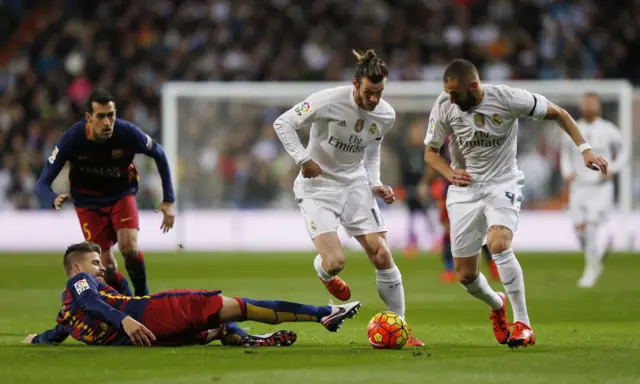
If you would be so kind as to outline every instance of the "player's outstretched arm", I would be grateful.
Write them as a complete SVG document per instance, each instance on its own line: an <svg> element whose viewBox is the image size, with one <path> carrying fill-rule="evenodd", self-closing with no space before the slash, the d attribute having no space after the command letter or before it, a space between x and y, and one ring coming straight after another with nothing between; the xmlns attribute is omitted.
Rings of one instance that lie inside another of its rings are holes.
<svg viewBox="0 0 640 384"><path fill-rule="evenodd" d="M607 170L608 164L606 160L600 156L596 155L591 149L590 145L586 141L582 135L577 124L571 115L564 109L548 101L547 111L544 119L556 121L561 128L570 136L572 140L581 152L586 166L593 170L600 171L603 175L607 175Z"/></svg>
<svg viewBox="0 0 640 384"><path fill-rule="evenodd" d="M62 325L59 324L54 328L46 331L39 334L30 334L25 338L24 343L31 344L59 344L63 342L69 335Z"/></svg>
<svg viewBox="0 0 640 384"><path fill-rule="evenodd" d="M59 195L53 191L52 184L64 166L68 158L68 149L71 145L71 140L67 134L63 134L63 135L58 143L54 148L51 155L47 160L44 168L36 184L35 188L37 196L49 206L59 210L63 204L69 197L68 193Z"/></svg>
<svg viewBox="0 0 640 384"><path fill-rule="evenodd" d="M439 154L440 149L427 146L425 149L424 159L426 164L448 180L451 184L462 187L468 186L472 180L469 174L464 170L453 169Z"/></svg>
<svg viewBox="0 0 640 384"><path fill-rule="evenodd" d="M322 171L318 164L313 160L306 149L301 142L299 137L296 131L310 127L315 121L324 117L325 113L333 94L330 90L324 90L313 94L278 117L274 122L273 126L277 136L285 149L297 165L301 166L301 171L304 178L314 178L321 175Z"/></svg>

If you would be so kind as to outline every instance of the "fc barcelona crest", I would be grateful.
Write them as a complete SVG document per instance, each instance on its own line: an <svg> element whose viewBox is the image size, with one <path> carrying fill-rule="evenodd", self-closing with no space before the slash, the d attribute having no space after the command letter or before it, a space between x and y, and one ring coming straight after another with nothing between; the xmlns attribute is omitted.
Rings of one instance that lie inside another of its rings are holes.
<svg viewBox="0 0 640 384"><path fill-rule="evenodd" d="M115 149L113 150L112 151L112 157L115 158L119 158L123 157L124 153L125 152L121 149Z"/></svg>
<svg viewBox="0 0 640 384"><path fill-rule="evenodd" d="M364 120L362 119L358 119L355 124L354 127L355 132L358 133L362 131L363 129L364 124Z"/></svg>
<svg viewBox="0 0 640 384"><path fill-rule="evenodd" d="M370 135L374 135L377 131L377 127L376 123L374 123L369 127L368 131Z"/></svg>
<svg viewBox="0 0 640 384"><path fill-rule="evenodd" d="M481 114L475 114L474 117L474 121L475 125L479 128L483 128L485 124L485 116Z"/></svg>
<svg viewBox="0 0 640 384"><path fill-rule="evenodd" d="M492 123L497 126L501 125L503 121L501 117L498 113L494 113L492 116Z"/></svg>

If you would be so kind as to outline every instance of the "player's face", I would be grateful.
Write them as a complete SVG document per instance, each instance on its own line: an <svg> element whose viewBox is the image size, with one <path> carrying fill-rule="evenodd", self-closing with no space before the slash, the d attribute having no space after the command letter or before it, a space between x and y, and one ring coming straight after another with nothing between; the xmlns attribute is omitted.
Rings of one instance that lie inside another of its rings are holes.
<svg viewBox="0 0 640 384"><path fill-rule="evenodd" d="M598 97L591 95L587 95L582 98L581 106L582 116L587 119L595 118L600 115L601 111L601 104Z"/></svg>
<svg viewBox="0 0 640 384"><path fill-rule="evenodd" d="M93 132L94 139L101 140L109 139L112 136L116 115L115 103L111 102L107 104L99 104L94 102L92 105L93 113L86 113L86 119L90 122Z"/></svg>
<svg viewBox="0 0 640 384"><path fill-rule="evenodd" d="M101 262L100 255L95 252L90 252L83 258L81 262L74 264L74 269L78 273L83 272L91 274L95 277L100 281L104 281L104 276L105 268Z"/></svg>
<svg viewBox="0 0 640 384"><path fill-rule="evenodd" d="M474 81L468 84L465 82L450 77L444 84L444 91L448 93L450 97L450 102L457 105L462 111L467 111L474 106L477 105L477 99L473 92L478 83Z"/></svg>
<svg viewBox="0 0 640 384"><path fill-rule="evenodd" d="M381 100L386 81L386 77L381 83L373 83L367 77L362 77L359 83L355 78L353 79L354 91L354 97L357 105L361 108L366 110L373 111Z"/></svg>

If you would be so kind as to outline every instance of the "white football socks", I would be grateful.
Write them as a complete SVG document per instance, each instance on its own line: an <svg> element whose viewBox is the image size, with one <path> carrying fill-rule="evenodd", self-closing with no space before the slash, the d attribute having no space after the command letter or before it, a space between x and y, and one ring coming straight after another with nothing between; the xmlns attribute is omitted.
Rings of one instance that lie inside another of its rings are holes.
<svg viewBox="0 0 640 384"><path fill-rule="evenodd" d="M331 275L323 268L322 263L322 258L319 254L315 257L314 262L314 266L316 270L319 277L324 281L330 281L334 276Z"/></svg>
<svg viewBox="0 0 640 384"><path fill-rule="evenodd" d="M479 275L471 284L467 285L463 285L466 291L476 298L484 302L488 305L494 310L500 309L503 305L503 301L499 294L492 289L487 280L485 276L480 272Z"/></svg>
<svg viewBox="0 0 640 384"><path fill-rule="evenodd" d="M526 304L524 280L522 268L512 249L509 249L500 253L492 255L498 269L504 288L512 307L514 318L514 322L521 322L530 327L530 321L528 315Z"/></svg>
<svg viewBox="0 0 640 384"><path fill-rule="evenodd" d="M384 270L376 270L376 280L379 294L381 299L387 306L388 310L397 314L404 318L405 312L405 304L404 291L401 273L395 264L392 268Z"/></svg>
<svg viewBox="0 0 640 384"><path fill-rule="evenodd" d="M579 242L579 245L582 252L585 252L586 244L585 236L585 232L584 229L582 230L576 231L576 236Z"/></svg>
<svg viewBox="0 0 640 384"><path fill-rule="evenodd" d="M584 234L585 232L585 250L584 248L586 267L594 266L599 267L601 263L605 253L604 247L601 247L599 243L600 235L599 231L599 227L597 224L589 223L585 225Z"/></svg>

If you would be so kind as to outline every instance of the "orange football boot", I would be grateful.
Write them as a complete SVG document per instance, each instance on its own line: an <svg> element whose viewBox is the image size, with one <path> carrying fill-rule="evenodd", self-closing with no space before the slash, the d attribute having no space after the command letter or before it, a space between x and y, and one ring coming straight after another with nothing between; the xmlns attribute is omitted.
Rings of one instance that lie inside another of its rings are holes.
<svg viewBox="0 0 640 384"><path fill-rule="evenodd" d="M507 341L507 345L511 348L517 348L521 346L535 346L535 335L532 329L528 326L521 322L515 322L513 332Z"/></svg>
<svg viewBox="0 0 640 384"><path fill-rule="evenodd" d="M490 319L493 325L493 332L496 339L500 344L505 344L509 340L510 332L509 326L507 318L506 309L507 302L505 293L499 292L498 293L503 301L503 306L497 310L493 310Z"/></svg>
<svg viewBox="0 0 640 384"><path fill-rule="evenodd" d="M441 281L445 283L450 283L455 282L458 280L454 271L446 270L448 271L444 271L441 275Z"/></svg>
<svg viewBox="0 0 640 384"><path fill-rule="evenodd" d="M336 298L342 301L347 301L351 298L351 293L349 288L346 282L345 282L337 276L334 276L331 280L327 281L320 279L323 283L329 292Z"/></svg>
<svg viewBox="0 0 640 384"><path fill-rule="evenodd" d="M411 329L408 329L409 337L405 345L408 346L417 347L421 347L425 345L424 342L421 341L416 338L412 335Z"/></svg>

